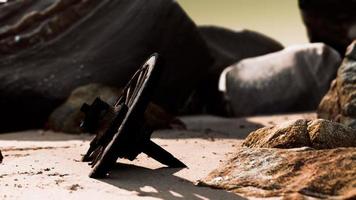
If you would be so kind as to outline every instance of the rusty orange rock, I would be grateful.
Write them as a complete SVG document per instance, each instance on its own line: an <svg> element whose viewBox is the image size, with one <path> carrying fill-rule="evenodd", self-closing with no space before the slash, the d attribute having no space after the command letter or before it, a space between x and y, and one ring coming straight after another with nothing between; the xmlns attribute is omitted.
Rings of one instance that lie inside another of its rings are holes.
<svg viewBox="0 0 356 200"><path fill-rule="evenodd" d="M286 149L244 148L238 148L230 159L224 165L210 173L207 177L198 182L199 185L228 190L242 195L256 197L283 197L286 199L304 199L304 197L335 199L351 199L356 197L356 148L342 148L323 150L314 150L306 148Z"/></svg>
<svg viewBox="0 0 356 200"><path fill-rule="evenodd" d="M246 147L263 148L284 148L311 147L315 149L326 149L342 147L356 147L356 131L339 123L321 119L311 121L303 119L292 121L275 126L262 128L250 133L242 145Z"/></svg>
<svg viewBox="0 0 356 200"><path fill-rule="evenodd" d="M356 129L356 41L354 41L348 48L345 59L344 60L338 71L337 78L333 82L328 92L324 97L319 105L318 110L318 117L331 120L342 123L355 129Z"/></svg>

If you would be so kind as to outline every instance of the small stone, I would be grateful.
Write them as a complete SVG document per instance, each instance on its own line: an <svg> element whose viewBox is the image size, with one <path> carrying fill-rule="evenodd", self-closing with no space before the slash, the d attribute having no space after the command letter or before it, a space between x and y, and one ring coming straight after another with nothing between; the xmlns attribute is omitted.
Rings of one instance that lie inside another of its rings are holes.
<svg viewBox="0 0 356 200"><path fill-rule="evenodd" d="M83 189L83 187L82 187L78 184L74 184L68 187L68 189L72 191L77 191L79 189Z"/></svg>
<svg viewBox="0 0 356 200"><path fill-rule="evenodd" d="M19 42L21 38L19 35L16 35L14 38L15 43L16 42Z"/></svg>

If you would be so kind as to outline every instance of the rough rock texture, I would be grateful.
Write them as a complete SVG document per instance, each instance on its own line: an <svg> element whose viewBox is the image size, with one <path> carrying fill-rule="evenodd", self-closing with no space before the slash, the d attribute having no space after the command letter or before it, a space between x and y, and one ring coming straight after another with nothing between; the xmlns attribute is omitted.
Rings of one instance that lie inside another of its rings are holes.
<svg viewBox="0 0 356 200"><path fill-rule="evenodd" d="M56 109L51 114L48 121L47 128L56 131L64 132L69 133L81 133L82 131L79 126L84 115L80 110L83 103L92 103L96 97L100 97L103 100L110 104L114 104L121 93L121 90L116 88L106 86L99 84L88 84L90 85L81 86L74 90L64 104L63 104ZM185 128L184 123L177 119L172 115L168 113L163 109L159 106L153 103L150 103L145 113L145 117L147 121L150 126L156 129L163 128Z"/></svg>
<svg viewBox="0 0 356 200"><path fill-rule="evenodd" d="M338 71L336 79L332 83L329 92L325 95L320 104L318 108L318 117L331 120L336 121L356 129L356 41L354 41L349 47L344 60Z"/></svg>
<svg viewBox="0 0 356 200"><path fill-rule="evenodd" d="M334 78L341 61L341 59L337 52L331 48L321 43L293 46L289 47L281 51L253 58L245 59L226 69L221 75L219 85L220 89L224 92L232 108L233 114L236 116L251 115L255 114L283 112L301 110L308 110L315 109L327 91L331 81Z"/></svg>
<svg viewBox="0 0 356 200"><path fill-rule="evenodd" d="M236 31L225 28L212 26L199 26L199 31L207 44L210 51L212 55L215 59L214 65L209 70L209 72L219 76L222 71L227 67L245 58L254 57L282 50L284 48L281 43L263 34L250 30L240 30Z"/></svg>
<svg viewBox="0 0 356 200"><path fill-rule="evenodd" d="M249 30L243 30L237 31L219 27L211 26L199 26L199 30L211 53L214 59L214 64L207 69L208 76L202 81L189 100L187 104L186 110L183 110L184 114L198 114L205 113L219 115L230 115L223 102L222 93L218 91L218 80L221 73L226 67L243 59L263 55L281 50L283 49L283 46L275 40L265 35Z"/></svg>
<svg viewBox="0 0 356 200"><path fill-rule="evenodd" d="M302 17L307 29L309 38L311 42L323 42L329 45L338 50L341 55L343 55L347 46L356 38L356 17L355 13L356 7L356 1L352 0L299 0L299 6L301 10Z"/></svg>
<svg viewBox="0 0 356 200"><path fill-rule="evenodd" d="M212 172L205 178L198 183L200 185L229 190L236 193L256 197L284 197L287 199L293 199L307 197L334 199L351 199L356 197L356 148L341 148L326 150L313 150L304 148L296 149L274 149L252 148L238 148L228 162Z"/></svg>
<svg viewBox="0 0 356 200"><path fill-rule="evenodd" d="M204 106L218 105L221 96L217 88L217 82L220 71L228 64L235 62L242 58L259 55L275 51L282 48L279 43L260 34L249 31L237 32L215 27L197 27L180 7L176 1L169 0L15 0L0 5L0 108L2 112L0 131L12 131L20 129L42 128L48 117L53 110L63 103L73 90L80 86L92 83L98 83L118 88L123 87L135 71L150 54L157 52L161 55L160 59L164 61L162 75L153 99L155 103L171 113L197 113L193 108L197 105L205 105L200 107L198 113L202 113ZM187 106L187 98L192 99L192 94L198 94L198 99L213 99L208 102L201 101L193 106Z"/></svg>
<svg viewBox="0 0 356 200"><path fill-rule="evenodd" d="M244 140L243 146L257 148L284 148L311 147L315 149L326 149L342 147L356 147L356 131L341 124L321 119L311 121L302 119L294 121L292 121L275 126L262 128L250 133L248 137Z"/></svg>
<svg viewBox="0 0 356 200"><path fill-rule="evenodd" d="M176 2L172 0L105 0L101 1L93 0L18 0L0 5L0 108L2 112L0 131L4 131L42 127L51 112L65 100L75 88L91 83L99 83L119 88L125 85L131 76L147 57L154 52L160 53L161 57L165 62L160 83L154 96L155 102L166 109L175 112L180 108L193 89L204 76L207 67L213 65L213 59L196 26Z"/></svg>
<svg viewBox="0 0 356 200"><path fill-rule="evenodd" d="M91 103L98 97L110 104L114 104L114 103L121 92L121 90L111 87L106 87L100 84L90 84L85 86L80 87L74 90L64 104L55 109L51 114L48 121L48 128L57 131L71 133L80 133L81 131L79 126L84 115L80 110L81 106L85 103Z"/></svg>

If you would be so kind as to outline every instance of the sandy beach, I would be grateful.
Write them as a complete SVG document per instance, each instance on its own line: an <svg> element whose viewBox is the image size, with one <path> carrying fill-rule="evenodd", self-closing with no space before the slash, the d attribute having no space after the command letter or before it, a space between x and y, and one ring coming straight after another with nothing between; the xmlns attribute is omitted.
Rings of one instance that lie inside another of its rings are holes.
<svg viewBox="0 0 356 200"><path fill-rule="evenodd" d="M235 148L239 146L249 132L263 126L268 126L295 119L303 118L312 119L316 117L313 113L251 117L247 118L222 118L210 116L181 117L187 125L187 130L161 130L154 133L153 140L183 161L190 168L182 169L170 169L142 154L135 161L119 160L107 179L92 179L88 177L90 166L80 161L82 155L87 150L91 135L73 135L40 130L36 130L4 134L0 135L0 145L4 158L3 162L0 166L0 199L136 199L244 199L242 197L226 191L194 186L195 182L204 177L228 158Z"/></svg>

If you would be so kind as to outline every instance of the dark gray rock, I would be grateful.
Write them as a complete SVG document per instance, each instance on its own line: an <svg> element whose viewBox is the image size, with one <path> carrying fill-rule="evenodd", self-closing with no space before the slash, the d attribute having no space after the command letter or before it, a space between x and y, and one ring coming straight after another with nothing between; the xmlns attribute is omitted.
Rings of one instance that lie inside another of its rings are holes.
<svg viewBox="0 0 356 200"><path fill-rule="evenodd" d="M101 1L93 0L84 1L76 0L35 0L29 1L19 0L0 5L0 108L2 112L0 131L42 127L50 113L65 100L76 87L92 83L98 83L119 88L124 86L139 66L154 52L158 52L164 61L161 78L154 97L155 102L166 109L174 113L182 106L188 96L206 73L206 69L213 64L213 60L205 43L195 25L177 3L172 0L105 0ZM25 15L32 11L32 15Z"/></svg>
<svg viewBox="0 0 356 200"><path fill-rule="evenodd" d="M250 30L240 30L236 31L225 28L212 26L200 26L199 31L207 44L210 50L212 55L215 59L215 65L209 69L210 72L219 75L226 67L231 65L243 59L263 55L281 50L283 49L282 44L275 40L267 36L257 32Z"/></svg>
<svg viewBox="0 0 356 200"><path fill-rule="evenodd" d="M244 30L236 31L224 28L213 26L200 26L199 30L209 49L215 61L213 65L207 68L208 75L201 83L199 87L195 91L194 95L190 98L190 102L188 104L188 111L184 114L196 114L205 113L221 115L229 115L222 101L222 95L218 90L218 80L221 73L226 67L243 59L263 55L281 50L284 48L279 42L260 33L249 30Z"/></svg>
<svg viewBox="0 0 356 200"><path fill-rule="evenodd" d="M249 115L267 113L276 113L302 110L315 109L323 96L327 92L330 82L334 78L341 59L337 52L331 48L320 43L311 44L289 47L279 52L253 58L245 59L226 69L222 74L220 78L220 87L225 93L230 103L235 116Z"/></svg>
<svg viewBox="0 0 356 200"><path fill-rule="evenodd" d="M336 49L340 54L340 55L344 55L346 48L356 37L356 16L355 12L356 8L356 1L354 0L299 0L299 6L301 10L302 17L307 29L308 35L311 42L322 42L327 44Z"/></svg>

